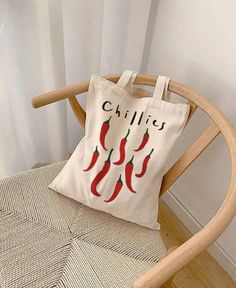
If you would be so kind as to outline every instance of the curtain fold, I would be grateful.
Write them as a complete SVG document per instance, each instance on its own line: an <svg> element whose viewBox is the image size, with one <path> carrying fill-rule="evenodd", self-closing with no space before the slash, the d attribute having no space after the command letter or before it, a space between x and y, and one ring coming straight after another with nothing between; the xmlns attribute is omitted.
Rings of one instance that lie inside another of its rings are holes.
<svg viewBox="0 0 236 288"><path fill-rule="evenodd" d="M35 163L44 162L55 162L66 159L83 136L83 132L66 101L62 101L36 110L31 107L31 98L41 93L90 78L92 73L99 74L118 73L128 68L139 71L142 63L146 35L148 28L151 0L122 0L118 1L114 0L47 0L43 1L33 0L1 0L0 5L0 141L0 177L31 168ZM84 107L86 103L86 94L79 99Z"/></svg>

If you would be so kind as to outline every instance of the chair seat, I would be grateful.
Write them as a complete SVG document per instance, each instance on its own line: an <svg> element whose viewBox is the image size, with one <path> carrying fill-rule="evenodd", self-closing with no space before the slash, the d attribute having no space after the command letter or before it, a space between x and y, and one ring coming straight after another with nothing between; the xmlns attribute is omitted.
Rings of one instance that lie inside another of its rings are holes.
<svg viewBox="0 0 236 288"><path fill-rule="evenodd" d="M134 280L156 263L166 256L166 249L161 238L159 231L149 229L117 218L105 213L87 207L75 201L48 189L48 184L56 177L66 162L61 162L17 174L0 180L0 287L8 288L37 287L131 287Z"/></svg>

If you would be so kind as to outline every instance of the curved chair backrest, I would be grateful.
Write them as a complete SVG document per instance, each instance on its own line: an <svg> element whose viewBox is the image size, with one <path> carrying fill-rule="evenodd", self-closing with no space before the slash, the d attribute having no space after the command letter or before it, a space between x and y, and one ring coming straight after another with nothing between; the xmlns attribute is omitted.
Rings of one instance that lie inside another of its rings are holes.
<svg viewBox="0 0 236 288"><path fill-rule="evenodd" d="M168 278L171 273L181 268L197 255L208 247L211 243L215 241L226 228L235 216L236 210L236 134L234 129L230 123L219 109L212 103L202 96L181 84L171 80L169 85L168 90L183 97L187 100L191 107L188 122L198 106L211 118L212 123L205 131L177 161L168 171L164 176L161 189L161 196L169 188L190 165L221 132L225 139L229 149L231 157L232 169L231 180L228 192L223 203L218 211L206 227L196 234L156 266L159 268L154 268L140 279L141 283L145 283L145 281L150 281L156 285L164 283L163 281ZM74 96L88 91L89 81L85 81L80 83L41 95L33 98L32 105L36 108L67 98L77 118L83 127L85 126L86 114ZM136 78L134 83L141 85L155 86L157 76L139 74ZM115 83L119 80L120 75L109 75L103 77ZM162 281L154 273L158 270L159 275L163 273ZM169 266L170 261L175 262L175 266ZM137 287L140 287L138 282Z"/></svg>
<svg viewBox="0 0 236 288"><path fill-rule="evenodd" d="M171 80L168 89L172 92L181 96L187 99L190 106L190 113L188 121L190 120L197 107L201 108L211 118L213 122L209 127L196 141L168 171L163 179L161 191L160 195L167 191L168 189L190 165L207 147L220 133L222 133L230 149L230 151L235 148L235 133L234 129L224 115L208 100L183 85ZM89 81L85 81L80 83L38 96L33 98L32 103L33 107L36 108L61 100L67 98L78 120L83 128L85 125L86 113L79 103L74 95L81 94L88 91ZM138 75L134 84L153 86L155 86L157 76L145 75ZM116 83L121 75L109 75L103 77L115 83ZM235 165L236 157L235 153L231 153L232 165L233 170L236 169ZM232 175L234 175L234 171L232 171Z"/></svg>

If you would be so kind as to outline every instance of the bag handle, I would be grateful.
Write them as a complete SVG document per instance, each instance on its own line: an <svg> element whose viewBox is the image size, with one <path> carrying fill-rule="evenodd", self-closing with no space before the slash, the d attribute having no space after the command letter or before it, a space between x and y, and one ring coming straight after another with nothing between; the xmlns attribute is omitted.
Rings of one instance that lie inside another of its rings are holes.
<svg viewBox="0 0 236 288"><path fill-rule="evenodd" d="M120 87L124 88L128 86L133 84L137 75L137 73L133 71L129 70L125 70L122 74L118 81L116 85Z"/></svg>
<svg viewBox="0 0 236 288"><path fill-rule="evenodd" d="M170 90L169 92L168 87L170 80L171 79L161 75L159 76L158 76L155 87L153 96L153 100L164 100L169 101L170 99ZM137 73L133 71L129 70L125 70L122 74L118 81L116 85L122 88L124 88L133 84L137 75Z"/></svg>
<svg viewBox="0 0 236 288"><path fill-rule="evenodd" d="M170 90L169 92L168 87L170 80L171 79L161 75L159 76L158 76L155 87L153 96L153 100L164 100L169 101L170 99Z"/></svg>

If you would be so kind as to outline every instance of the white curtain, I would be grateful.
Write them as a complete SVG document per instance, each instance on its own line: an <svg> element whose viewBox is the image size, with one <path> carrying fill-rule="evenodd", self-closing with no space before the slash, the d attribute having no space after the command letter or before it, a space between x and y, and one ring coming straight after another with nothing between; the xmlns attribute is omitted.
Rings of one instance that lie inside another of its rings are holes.
<svg viewBox="0 0 236 288"><path fill-rule="evenodd" d="M75 119L67 102L63 101L35 110L31 106L31 98L36 95L90 78L92 73L102 74L122 72L126 68L141 71L144 62L147 36L150 29L150 11L154 8L151 0L54 0L0 0L0 177L30 168L36 163L45 162L49 163L66 159L83 135L83 131ZM81 104L85 104L87 98L81 96Z"/></svg>

